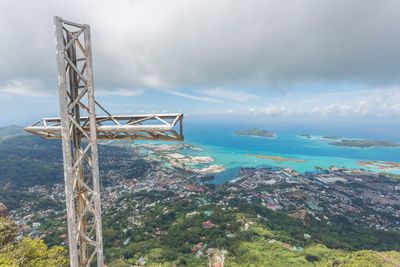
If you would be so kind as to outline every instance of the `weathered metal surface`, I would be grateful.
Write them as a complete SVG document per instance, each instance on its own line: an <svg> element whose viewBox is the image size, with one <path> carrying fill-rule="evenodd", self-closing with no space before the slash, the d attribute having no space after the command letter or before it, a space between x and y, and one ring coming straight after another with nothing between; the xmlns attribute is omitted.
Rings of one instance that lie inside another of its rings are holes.
<svg viewBox="0 0 400 267"><path fill-rule="evenodd" d="M136 115L96 116L96 123L97 139L104 140L104 139L135 140L156 140L177 141L181 141L184 139L182 126L183 114L178 113L176 114L158 114ZM39 136L50 139L61 139L61 128L60 118L44 118L25 128L26 131ZM80 124L85 132L89 133L89 125L84 125L88 118L86 117L80 117Z"/></svg>
<svg viewBox="0 0 400 267"><path fill-rule="evenodd" d="M65 60L64 37L63 30L63 23L61 17L55 17L54 19L56 39L56 53L59 91L60 111L61 116L60 121L60 136L63 136L62 140L64 167L65 188L66 198L66 203L68 227L68 239L69 243L70 265L73 267L78 266L78 252L77 231L76 222L75 201L73 193L73 187L74 175L71 169L73 165L71 146L71 134L69 129L68 114L67 110L68 108L68 90L67 79L65 71L66 67Z"/></svg>
<svg viewBox="0 0 400 267"><path fill-rule="evenodd" d="M55 20L56 30L57 58L59 85L60 107L59 130L58 135L62 139L63 147L64 168L69 240L71 266L91 266L93 261L97 259L97 266L104 266L101 226L100 190L97 143L96 119L90 37L90 26L71 23L65 23L59 16ZM82 141L84 137L88 140L84 148ZM81 118L81 114L85 116L85 120ZM77 61L78 55L81 60Z"/></svg>
<svg viewBox="0 0 400 267"><path fill-rule="evenodd" d="M67 214L70 263L72 267L92 266L97 260L97 267L104 266L101 213L100 186L97 140L114 140L150 140L183 141L183 114L179 113L167 114L129 115L113 115L109 112L95 100L92 61L90 30L88 25L71 22L58 17L54 17L56 41L56 52L60 108L60 118L44 118L25 128L26 131L45 138L62 139ZM96 116L96 106L104 112L107 116ZM81 141L86 138L85 144Z"/></svg>

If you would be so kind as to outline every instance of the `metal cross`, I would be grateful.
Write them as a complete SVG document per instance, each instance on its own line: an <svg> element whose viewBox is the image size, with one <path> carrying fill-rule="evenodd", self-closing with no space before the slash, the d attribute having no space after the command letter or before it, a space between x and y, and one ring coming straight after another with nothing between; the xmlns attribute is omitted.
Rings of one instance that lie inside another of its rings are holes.
<svg viewBox="0 0 400 267"><path fill-rule="evenodd" d="M119 115L115 116L110 113L95 100L94 91L90 29L89 25L76 23L64 20L60 17L54 17L60 110L60 118L45 118L25 128L28 132L45 138L62 140L67 216L70 263L72 267L92 266L97 260L97 266L104 266L102 230L99 169L97 140L150 140L183 141L182 122L184 114ZM95 107L99 108L107 115L103 116L96 116Z"/></svg>

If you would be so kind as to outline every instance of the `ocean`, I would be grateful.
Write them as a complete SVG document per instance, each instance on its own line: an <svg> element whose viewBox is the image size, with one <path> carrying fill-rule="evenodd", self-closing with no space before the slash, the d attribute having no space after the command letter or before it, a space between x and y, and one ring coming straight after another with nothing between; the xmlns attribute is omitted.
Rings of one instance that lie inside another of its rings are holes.
<svg viewBox="0 0 400 267"><path fill-rule="evenodd" d="M330 145L326 139L321 138L322 135L338 135L344 138L400 141L397 131L380 127L381 132L377 131L377 126L366 126L362 123L358 123L358 127L354 127L354 123L350 123L348 128L343 124L335 126L307 123L297 123L258 121L248 122L228 121L224 122L191 120L186 121L184 130L185 136L185 143L191 144L202 149L201 151L190 151L186 152L195 155L212 156L215 160L214 164L224 165L226 171L215 175L214 183L222 183L233 179L240 167L288 167L301 173L317 171L316 167L326 168L332 166L358 169L362 168L380 173L382 170L375 167L361 167L357 161L369 161L374 160L396 162L400 160L400 147L386 148L359 148L341 147ZM273 138L267 138L247 136L239 136L235 134L236 130L248 129L256 127L274 132L277 136ZM278 161L268 158L259 158L254 155L278 156L291 159L288 161ZM400 169L385 170L395 174L400 174ZM313 138L306 138L299 135L310 134Z"/></svg>

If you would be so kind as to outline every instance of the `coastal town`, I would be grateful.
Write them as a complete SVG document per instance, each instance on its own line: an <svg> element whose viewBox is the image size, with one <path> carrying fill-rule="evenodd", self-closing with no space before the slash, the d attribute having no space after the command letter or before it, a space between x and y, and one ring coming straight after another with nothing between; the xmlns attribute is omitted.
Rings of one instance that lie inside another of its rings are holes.
<svg viewBox="0 0 400 267"><path fill-rule="evenodd" d="M130 176L122 169L104 169L100 172L103 178L102 203L105 214L121 211L128 212L130 224L141 224L140 220L152 206L165 201L175 201L181 199L191 199L206 203L213 203L218 206L229 208L232 200L241 201L251 204L259 204L271 210L284 212L306 224L314 221L329 225L333 216L341 216L358 226L385 231L400 230L400 180L396 180L384 175L367 171L332 167L326 170L302 174L288 168L271 167L267 168L242 168L229 182L218 185L213 184L213 175L224 171L224 167L215 163L212 157L190 155L189 151L195 151L201 149L187 144L157 145L139 144L129 148L133 156L146 162L146 171L140 176ZM52 236L65 245L66 240L66 231L64 197L64 186L58 183L54 185L33 186L29 188L32 198L21 201L21 207L10 212L12 216L19 226L21 235L28 235L41 237ZM152 202L142 198L135 200L135 194L163 192L169 197ZM120 164L129 164L120 158ZM211 224L205 221L205 225Z"/></svg>
<svg viewBox="0 0 400 267"><path fill-rule="evenodd" d="M365 171L336 168L332 168L320 173L310 173L303 175L287 168L280 169L262 168L243 168L228 189L234 193L230 197L237 197L235 193L244 189L245 193L241 193L252 201L258 197L267 208L274 210L282 210L302 220L313 218L318 221L323 221L329 224L329 217L337 215L343 216L356 224L381 230L400 230L400 181L392 180L384 175Z"/></svg>

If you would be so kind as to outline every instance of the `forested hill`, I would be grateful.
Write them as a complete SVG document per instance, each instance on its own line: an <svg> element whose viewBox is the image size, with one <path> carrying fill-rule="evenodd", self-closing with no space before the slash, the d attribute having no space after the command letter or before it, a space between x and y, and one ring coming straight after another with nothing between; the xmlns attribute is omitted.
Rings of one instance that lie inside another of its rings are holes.
<svg viewBox="0 0 400 267"><path fill-rule="evenodd" d="M29 133L24 132L23 127L15 125L10 125L8 126L0 127L0 138L16 136L22 135L26 135Z"/></svg>
<svg viewBox="0 0 400 267"><path fill-rule="evenodd" d="M0 182L3 184L8 184L20 186L29 186L36 185L51 184L62 181L62 160L61 143L56 140L46 140L35 136L27 135L19 135L21 136L10 137L0 142Z"/></svg>
<svg viewBox="0 0 400 267"><path fill-rule="evenodd" d="M0 184L7 184L19 186L48 185L63 181L63 173L62 150L61 142L58 140L49 140L31 135L20 135L12 137L8 137L0 141ZM132 150L126 148L108 145L99 145L99 157L101 170L105 171L112 170L120 170L126 172L132 173L133 171L144 172L146 168L136 168L139 166L144 167L146 161L140 160L133 156ZM134 164L127 166L123 166L124 170L121 170L120 162L117 160L122 157L130 159ZM132 176L140 176L141 173L137 173ZM130 169L134 165L135 170Z"/></svg>
<svg viewBox="0 0 400 267"><path fill-rule="evenodd" d="M37 185L50 185L63 182L62 146L60 140L48 140L29 134L25 136L22 127L2 127L0 133L4 135L0 140L0 202L4 202L9 208L14 208L18 207L19 199L23 197L29 187ZM120 147L108 145L99 145L100 172L113 171L117 173L123 172L129 173L131 177L140 177L146 170L146 162L134 156L132 150ZM127 158L128 165L121 166L122 162L117 159L122 157ZM102 183L108 183L103 178Z"/></svg>

